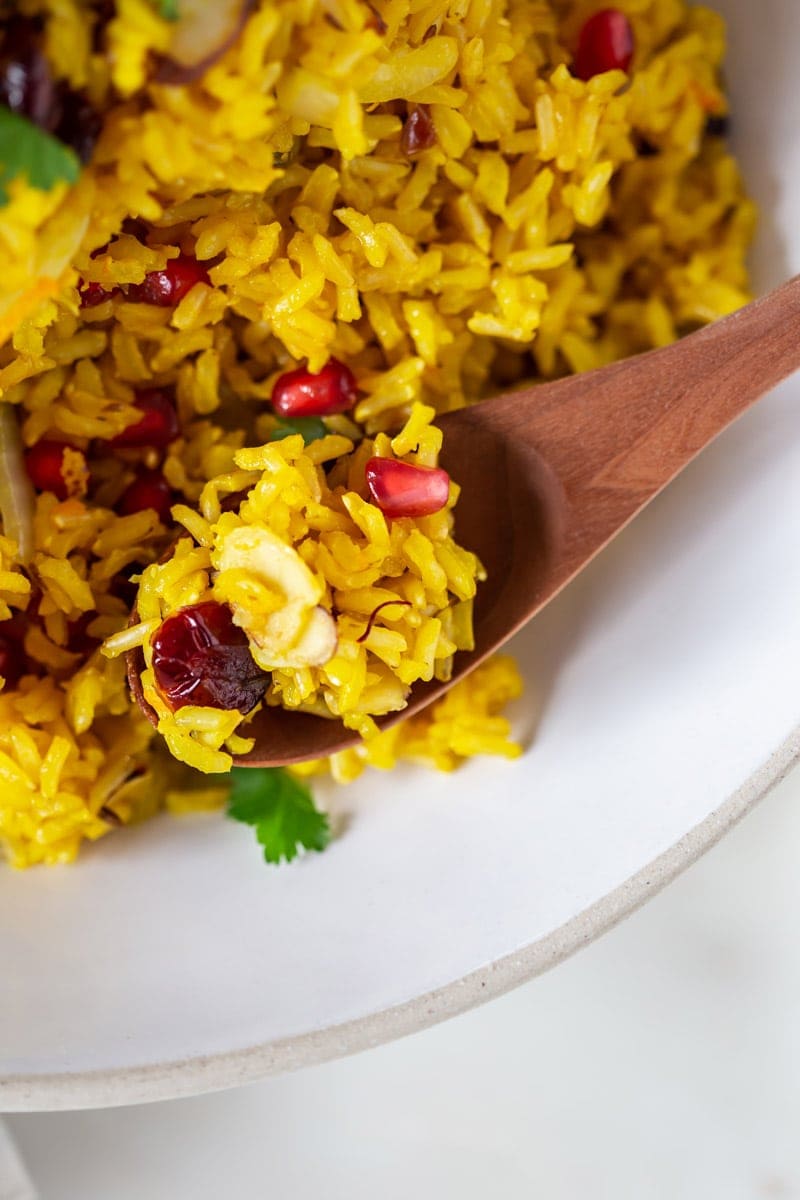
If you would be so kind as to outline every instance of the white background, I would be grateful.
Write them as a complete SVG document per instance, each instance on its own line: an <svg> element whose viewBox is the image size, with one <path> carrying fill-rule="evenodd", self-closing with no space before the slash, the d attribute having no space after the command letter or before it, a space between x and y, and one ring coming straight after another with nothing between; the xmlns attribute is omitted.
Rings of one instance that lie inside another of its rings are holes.
<svg viewBox="0 0 800 1200"><path fill-rule="evenodd" d="M627 922L552 972L494 1003L443 1025L359 1056L214 1096L115 1110L8 1117L9 1124L43 1200L251 1200L395 1200L524 1198L562 1200L790 1200L800 1197L800 871L800 772L795 772L710 854Z"/></svg>

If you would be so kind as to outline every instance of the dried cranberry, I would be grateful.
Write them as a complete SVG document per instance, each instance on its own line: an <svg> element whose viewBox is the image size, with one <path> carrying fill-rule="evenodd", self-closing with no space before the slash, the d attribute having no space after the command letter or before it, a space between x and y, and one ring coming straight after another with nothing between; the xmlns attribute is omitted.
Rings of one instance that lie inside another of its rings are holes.
<svg viewBox="0 0 800 1200"><path fill-rule="evenodd" d="M365 473L368 489L375 504L390 518L427 516L442 509L448 501L450 481L448 473L441 468L429 468L406 463L389 458L373 457L366 464Z"/></svg>
<svg viewBox="0 0 800 1200"><path fill-rule="evenodd" d="M282 375L275 383L272 394L272 404L276 412L285 417L323 416L346 411L355 403L357 392L356 380L349 368L336 359L332 357L317 375L301 368Z"/></svg>
<svg viewBox="0 0 800 1200"><path fill-rule="evenodd" d="M160 389L145 389L135 395L134 406L142 412L141 419L127 428L110 440L109 445L114 448L149 447L163 449L176 439L180 431L177 413L173 400L168 392Z"/></svg>
<svg viewBox="0 0 800 1200"><path fill-rule="evenodd" d="M149 509L154 509L163 524L169 524L171 519L170 510L173 503L173 493L164 476L157 470L149 470L141 472L123 492L117 504L117 510L120 515L127 516Z"/></svg>
<svg viewBox="0 0 800 1200"><path fill-rule="evenodd" d="M128 298L137 302L166 307L176 305L198 282L209 283L209 277L205 266L190 256L181 254L177 258L171 259L163 270L149 272L141 284L129 286Z"/></svg>
<svg viewBox="0 0 800 1200"><path fill-rule="evenodd" d="M234 624L229 607L213 601L207 601L181 610L165 620L152 640L152 663L157 687L166 702L174 711L188 704L248 712L263 698L269 677L254 662L245 633Z"/></svg>
<svg viewBox="0 0 800 1200"><path fill-rule="evenodd" d="M82 283L79 287L80 305L83 309L96 306L111 298L119 292L119 288L114 287L110 290L106 289L102 284L95 282Z"/></svg>
<svg viewBox="0 0 800 1200"><path fill-rule="evenodd" d="M616 69L628 71L634 52L634 40L632 28L626 16L619 9L609 8L597 12L585 22L580 32L575 60L575 73L581 80L588 80L597 74Z"/></svg>
<svg viewBox="0 0 800 1200"><path fill-rule="evenodd" d="M18 619L13 618L0 626L0 675L4 680L6 689L13 688L28 668L23 646L23 631Z"/></svg>
<svg viewBox="0 0 800 1200"><path fill-rule="evenodd" d="M66 442L53 439L43 439L30 448L25 455L26 470L35 488L42 492L53 492L61 501L68 497L68 486L63 472L64 450L73 448Z"/></svg>
<svg viewBox="0 0 800 1200"><path fill-rule="evenodd" d="M429 109L426 105L419 105L413 107L406 118L401 135L401 147L406 156L412 157L431 147L436 144L436 133Z"/></svg>

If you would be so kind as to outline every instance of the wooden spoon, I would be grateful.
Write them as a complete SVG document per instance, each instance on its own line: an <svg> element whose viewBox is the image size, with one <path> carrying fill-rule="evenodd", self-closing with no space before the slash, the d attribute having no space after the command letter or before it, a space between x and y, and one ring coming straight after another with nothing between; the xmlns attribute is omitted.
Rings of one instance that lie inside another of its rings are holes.
<svg viewBox="0 0 800 1200"><path fill-rule="evenodd" d="M488 571L488 581L479 587L475 608L475 650L456 655L452 680L414 686L407 709L379 720L384 727L421 710L499 648L591 561L694 457L751 404L800 367L800 275L764 298L672 345L594 371L509 393L441 417L444 436L442 462L462 489L457 511L457 541L476 552ZM243 766L283 765L331 754L359 740L339 722L265 706L245 729L255 740L254 750L236 761ZM129 676L134 694L146 710L139 678L141 653L129 656Z"/></svg>

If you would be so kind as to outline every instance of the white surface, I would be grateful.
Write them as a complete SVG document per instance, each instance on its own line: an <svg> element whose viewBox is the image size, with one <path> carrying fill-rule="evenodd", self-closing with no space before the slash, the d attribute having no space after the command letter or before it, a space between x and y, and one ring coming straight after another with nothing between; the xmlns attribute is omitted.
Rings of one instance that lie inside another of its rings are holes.
<svg viewBox="0 0 800 1200"><path fill-rule="evenodd" d="M0 1200L38 1200L34 1186L13 1141L2 1120L0 1120Z"/></svg>
<svg viewBox="0 0 800 1200"><path fill-rule="evenodd" d="M264 1200L410 1200L532 1200L800 1200L800 1157L796 1120L800 1111L800 941L796 929L800 904L800 771L741 824L724 842L645 908L564 966L494 1003L435 1029L355 1057L216 1096L102 1112L20 1116L8 1119L44 1200L220 1200Z"/></svg>
<svg viewBox="0 0 800 1200"><path fill-rule="evenodd" d="M797 664L800 660L800 381L793 382L752 412L724 437L516 643L531 689L518 717L522 733L538 726L532 752L518 764L476 763L453 779L413 771L368 778L337 800L351 816L347 832L324 855L268 872L244 829L217 821L157 822L89 852L78 871L0 875L0 957L13 965L0 990L0 1108L109 1103L211 1087L378 1040L467 1006L550 964L647 894L647 866L712 814L785 743L800 722ZM749 177L765 211L762 284L800 268L800 147L793 57L800 51L800 7L795 0L732 0L720 6L734 16L731 68L736 128ZM731 808L659 864L652 880L667 879L725 824ZM374 1016L407 1001L402 1018Z"/></svg>

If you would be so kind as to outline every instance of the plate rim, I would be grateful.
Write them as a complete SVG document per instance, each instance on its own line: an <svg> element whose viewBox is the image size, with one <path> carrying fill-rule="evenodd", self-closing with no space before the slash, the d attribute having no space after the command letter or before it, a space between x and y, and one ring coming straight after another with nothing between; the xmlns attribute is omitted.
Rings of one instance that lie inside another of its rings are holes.
<svg viewBox="0 0 800 1200"><path fill-rule="evenodd" d="M128 1067L31 1075L20 1074L0 1076L0 1112L41 1112L114 1107L188 1097L222 1090L355 1054L423 1030L494 999L553 968L624 920L710 850L790 772L800 759L800 727L799 723L770 756L717 808L643 868L570 919L530 943L445 984L402 1002L335 1025L238 1049Z"/></svg>

